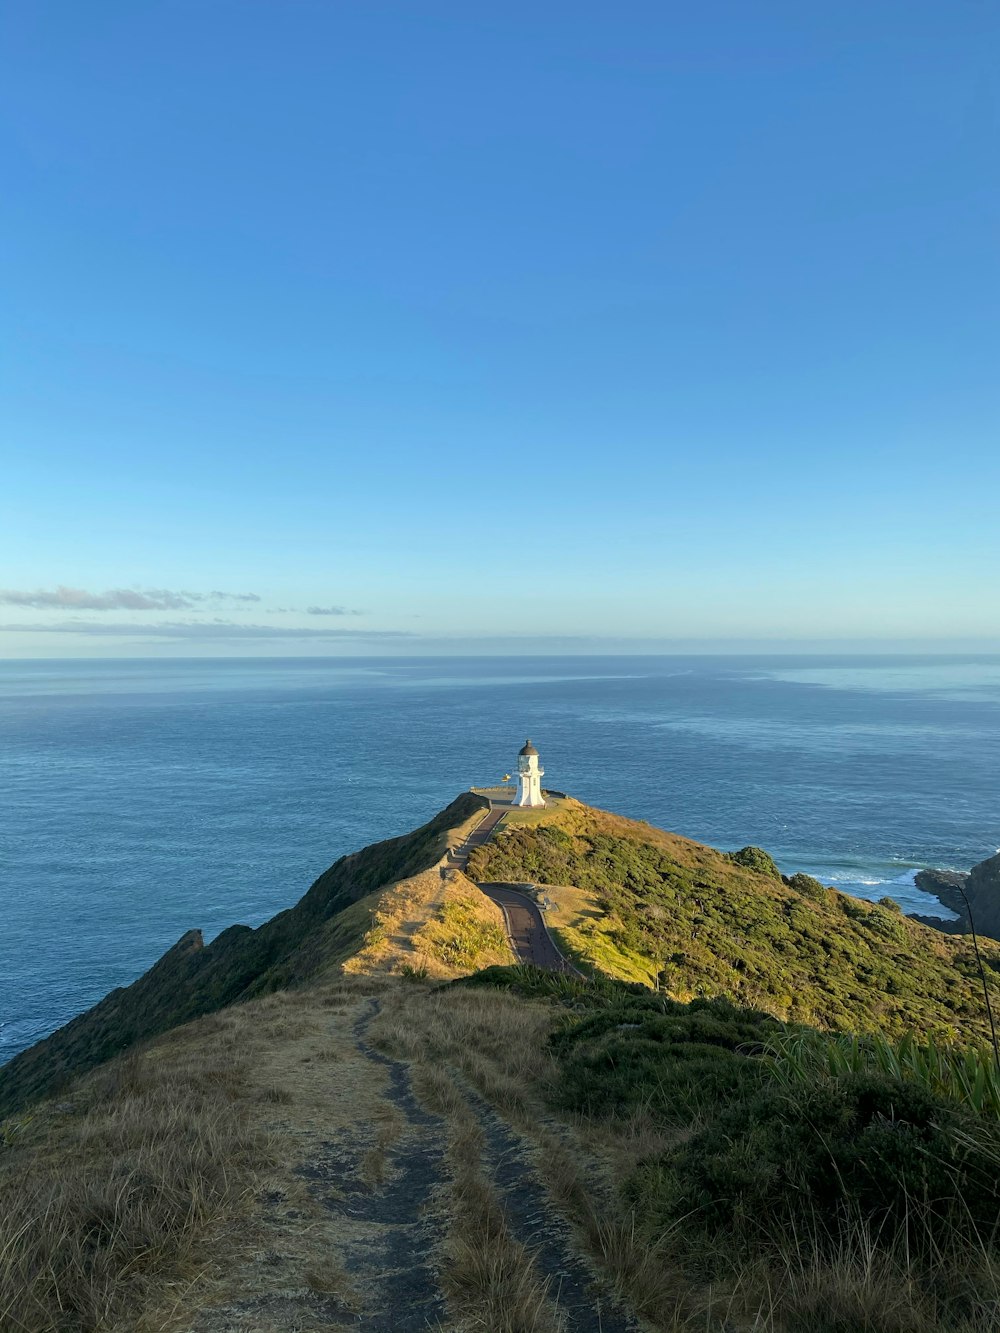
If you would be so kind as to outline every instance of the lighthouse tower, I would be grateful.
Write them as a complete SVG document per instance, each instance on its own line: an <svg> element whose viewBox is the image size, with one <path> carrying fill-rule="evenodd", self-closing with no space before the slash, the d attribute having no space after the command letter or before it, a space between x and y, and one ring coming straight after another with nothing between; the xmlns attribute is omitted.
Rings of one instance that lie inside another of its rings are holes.
<svg viewBox="0 0 1000 1333"><path fill-rule="evenodd" d="M518 806L531 807L542 807L546 804L542 797L540 781L545 772L539 765L538 751L528 738L518 757L518 784L514 804Z"/></svg>

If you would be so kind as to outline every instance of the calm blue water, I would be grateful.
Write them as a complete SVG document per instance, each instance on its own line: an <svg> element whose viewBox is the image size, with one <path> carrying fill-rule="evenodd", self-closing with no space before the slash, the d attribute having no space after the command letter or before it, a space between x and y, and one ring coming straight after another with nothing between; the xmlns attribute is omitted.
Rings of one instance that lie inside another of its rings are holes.
<svg viewBox="0 0 1000 1333"><path fill-rule="evenodd" d="M511 768L526 734L539 746L548 784L590 802L728 849L750 842L769 848L785 871L803 869L863 897L896 896L909 911L937 907L911 885L916 866L968 867L1000 847L1000 656L951 658L620 658L43 662L0 662L0 892L0 1061L48 1032L116 986L128 984L191 926L212 935L237 920L254 926L297 899L317 874L344 852L421 824L466 786L493 782Z"/></svg>

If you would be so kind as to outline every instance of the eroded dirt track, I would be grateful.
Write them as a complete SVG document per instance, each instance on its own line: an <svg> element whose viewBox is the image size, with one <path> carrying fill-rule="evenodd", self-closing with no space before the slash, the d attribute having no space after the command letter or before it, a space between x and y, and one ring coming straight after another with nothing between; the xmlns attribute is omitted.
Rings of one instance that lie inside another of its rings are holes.
<svg viewBox="0 0 1000 1333"><path fill-rule="evenodd" d="M365 1146L349 1128L321 1143L318 1158L296 1168L296 1174L308 1182L309 1194L329 1212L347 1221L356 1234L344 1243L339 1258L350 1278L370 1293L369 1309L351 1313L350 1326L366 1333L415 1333L440 1324L445 1316L444 1301L437 1279L435 1258L440 1252L444 1230L441 1204L435 1209L435 1196L441 1190L444 1135L441 1119L421 1109L414 1096L404 1066L372 1049L364 1037L375 1008L368 1006L353 1024L355 1046L361 1056L382 1066L388 1075L384 1095L402 1117L402 1131L376 1168L366 1170Z"/></svg>
<svg viewBox="0 0 1000 1333"><path fill-rule="evenodd" d="M471 1333L475 1330L524 1329L534 1333L628 1333L636 1326L617 1309L574 1244L571 1226L554 1208L536 1168L532 1145L456 1072L436 1071L449 1087L450 1105L435 1105L419 1068L386 1052L377 1030L381 998L347 987L292 1000L276 996L263 1002L252 1040L259 1084L253 1113L268 1127L275 1161L248 1202L247 1214L205 1246L213 1260L167 1309L152 1312L131 1328L146 1333L317 1333L349 1327L363 1333ZM484 1238L488 1269L493 1244L506 1263L481 1274L467 1261L474 1224L463 1202L472 1175L485 1200L492 1234ZM507 1287L524 1308L524 1289L534 1291L528 1323L522 1313L506 1322Z"/></svg>
<svg viewBox="0 0 1000 1333"><path fill-rule="evenodd" d="M486 1168L500 1196L509 1228L532 1256L532 1261L545 1280L554 1303L568 1333L584 1333L588 1329L603 1333L630 1333L636 1326L596 1282L593 1272L576 1251L567 1221L553 1208L524 1142L482 1099L472 1095L468 1097L484 1135Z"/></svg>

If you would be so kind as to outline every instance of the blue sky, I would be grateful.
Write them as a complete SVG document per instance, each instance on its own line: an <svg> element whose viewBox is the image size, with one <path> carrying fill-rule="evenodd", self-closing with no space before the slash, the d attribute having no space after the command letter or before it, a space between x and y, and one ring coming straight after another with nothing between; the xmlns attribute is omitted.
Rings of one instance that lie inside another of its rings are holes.
<svg viewBox="0 0 1000 1333"><path fill-rule="evenodd" d="M3 164L0 653L8 656L419 651L835 641L1000 644L998 169L1000 10L982 0L473 4L343 0L10 0L0 15L0 152Z"/></svg>

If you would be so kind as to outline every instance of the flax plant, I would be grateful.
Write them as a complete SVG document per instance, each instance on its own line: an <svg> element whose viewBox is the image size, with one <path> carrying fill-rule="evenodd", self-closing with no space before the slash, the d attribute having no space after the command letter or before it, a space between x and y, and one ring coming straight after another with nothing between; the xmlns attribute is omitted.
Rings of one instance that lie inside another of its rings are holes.
<svg viewBox="0 0 1000 1333"><path fill-rule="evenodd" d="M819 1077L838 1078L853 1074L875 1073L920 1083L934 1094L962 1106L981 1117L1000 1121L1000 1074L991 1048L984 1046L961 1046L929 1038L920 1043L912 1032L893 1042L881 1034L862 1037L844 1034L828 1035L790 1030L769 1037L765 1049L775 1078L789 1086L808 1084Z"/></svg>

